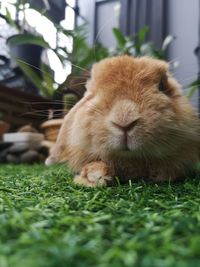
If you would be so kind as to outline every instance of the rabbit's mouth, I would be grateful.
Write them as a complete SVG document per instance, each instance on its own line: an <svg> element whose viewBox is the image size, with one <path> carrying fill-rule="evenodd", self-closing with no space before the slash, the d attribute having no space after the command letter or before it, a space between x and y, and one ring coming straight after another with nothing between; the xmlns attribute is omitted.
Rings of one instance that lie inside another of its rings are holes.
<svg viewBox="0 0 200 267"><path fill-rule="evenodd" d="M115 144L110 150L108 153L113 155L114 154L118 154L122 155L120 154L128 155L128 154L130 155L137 154L140 149L140 148L139 144L136 143L134 144L129 141L129 139L125 138L121 138L119 142L120 143Z"/></svg>
<svg viewBox="0 0 200 267"><path fill-rule="evenodd" d="M134 152L134 151L139 149L140 145L138 141L134 136L130 136L128 133L124 133L120 138L119 143L117 147L117 151L118 150L122 152Z"/></svg>

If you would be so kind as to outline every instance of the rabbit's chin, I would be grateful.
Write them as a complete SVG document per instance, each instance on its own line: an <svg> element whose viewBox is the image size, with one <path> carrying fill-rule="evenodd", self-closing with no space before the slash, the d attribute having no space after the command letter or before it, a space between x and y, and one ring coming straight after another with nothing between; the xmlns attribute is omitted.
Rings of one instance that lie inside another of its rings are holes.
<svg viewBox="0 0 200 267"><path fill-rule="evenodd" d="M111 147L107 146L107 149L104 148L102 151L105 151L102 153L106 156L104 157L113 158L146 158L150 159L155 158L162 158L166 156L169 156L172 152L172 147L168 145L164 146L160 145L155 145L148 142L144 143L138 142L132 142L132 143L124 145L119 145Z"/></svg>
<svg viewBox="0 0 200 267"><path fill-rule="evenodd" d="M106 150L105 148L104 151L103 155L110 157L108 158L117 157L132 157L141 156L143 153L143 149L141 144L124 145L125 144L121 145L122 144L108 148L108 145Z"/></svg>
<svg viewBox="0 0 200 267"><path fill-rule="evenodd" d="M108 154L110 155L108 156L115 157L133 157L140 154L140 151L138 150L131 150L128 148L122 148L124 149L120 148L122 149L115 149L111 150Z"/></svg>

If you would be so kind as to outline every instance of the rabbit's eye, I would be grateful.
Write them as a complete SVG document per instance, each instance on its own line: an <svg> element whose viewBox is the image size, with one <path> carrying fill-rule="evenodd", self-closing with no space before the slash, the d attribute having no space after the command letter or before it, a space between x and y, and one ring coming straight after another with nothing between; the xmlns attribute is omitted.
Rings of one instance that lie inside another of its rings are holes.
<svg viewBox="0 0 200 267"><path fill-rule="evenodd" d="M160 91L166 94L169 94L168 86L167 85L167 76L165 75L162 77L161 78L159 84L159 91Z"/></svg>
<svg viewBox="0 0 200 267"><path fill-rule="evenodd" d="M166 85L164 81L164 78L162 77L159 84L159 91L164 92L166 91Z"/></svg>

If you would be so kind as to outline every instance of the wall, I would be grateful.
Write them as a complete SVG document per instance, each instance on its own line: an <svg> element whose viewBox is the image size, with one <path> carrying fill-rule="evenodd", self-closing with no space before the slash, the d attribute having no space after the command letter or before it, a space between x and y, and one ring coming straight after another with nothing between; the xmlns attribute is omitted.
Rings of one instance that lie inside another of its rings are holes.
<svg viewBox="0 0 200 267"><path fill-rule="evenodd" d="M94 30L95 12L95 1L93 0L79 0L77 1L79 8L80 13L84 18L85 19L84 21L80 18L78 17L77 25L82 25L83 23L87 23L88 34L88 38L87 39L90 46L94 45L93 44L94 34Z"/></svg>
<svg viewBox="0 0 200 267"><path fill-rule="evenodd" d="M198 41L198 31L199 7L199 0L168 0L168 8L167 12L168 16L167 21L167 30L168 34L174 35L177 39L170 45L169 52L169 60L178 60L180 65L174 72L174 75L184 87L189 84L197 78L198 67L197 66L197 59L194 53L194 49L197 47ZM197 107L197 94L193 97L192 101L195 107Z"/></svg>
<svg viewBox="0 0 200 267"><path fill-rule="evenodd" d="M79 0L78 3L80 11L80 14L86 19L88 30L88 42L91 46L94 44L94 40L103 44L104 46L109 47L115 47L116 43L114 37L112 33L112 28L117 27L119 27L120 4L120 0L105 1L89 0ZM78 25L82 24L83 21L79 18L77 22ZM99 8L96 10L97 14L95 14L95 5ZM96 30L95 27L95 19L96 21ZM94 3L97 2L97 4Z"/></svg>
<svg viewBox="0 0 200 267"><path fill-rule="evenodd" d="M106 47L111 48L115 48L116 46L116 41L112 32L112 28L119 28L120 12L120 4L118 0L114 0L116 1L112 1L105 4L99 4L97 10L97 15L96 13L97 18L96 29L96 35L95 40L101 43Z"/></svg>

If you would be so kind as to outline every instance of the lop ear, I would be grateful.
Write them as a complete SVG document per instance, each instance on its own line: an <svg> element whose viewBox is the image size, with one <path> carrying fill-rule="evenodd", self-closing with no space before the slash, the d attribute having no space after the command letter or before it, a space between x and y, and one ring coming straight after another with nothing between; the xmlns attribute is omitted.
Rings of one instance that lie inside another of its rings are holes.
<svg viewBox="0 0 200 267"><path fill-rule="evenodd" d="M98 63L94 63L92 66L91 71L91 78L94 78L95 74L95 72L96 72L99 65L101 65L97 62Z"/></svg>
<svg viewBox="0 0 200 267"><path fill-rule="evenodd" d="M94 82L90 79L88 80L87 81L85 86L86 88L86 94L88 94L91 90L92 92L93 84Z"/></svg>
<svg viewBox="0 0 200 267"><path fill-rule="evenodd" d="M65 157L66 153L67 153L66 134L68 130L68 118L66 115L63 121L57 137L56 143L54 145L50 150L50 154L48 158L46 159L45 163L46 165L50 165L61 162Z"/></svg>
<svg viewBox="0 0 200 267"><path fill-rule="evenodd" d="M93 64L93 65L90 72L90 77L89 75L87 81L85 85L86 89L88 92L93 91L92 89L95 87L95 76L96 70L98 67L99 63L97 63Z"/></svg>

